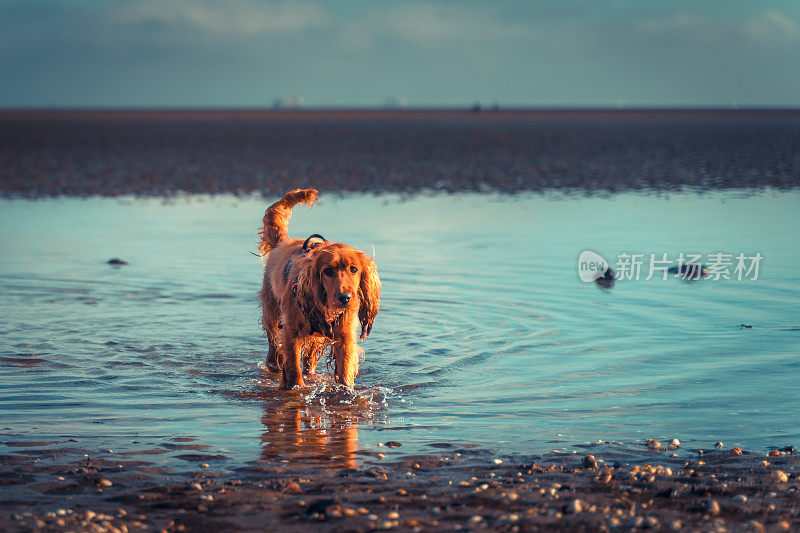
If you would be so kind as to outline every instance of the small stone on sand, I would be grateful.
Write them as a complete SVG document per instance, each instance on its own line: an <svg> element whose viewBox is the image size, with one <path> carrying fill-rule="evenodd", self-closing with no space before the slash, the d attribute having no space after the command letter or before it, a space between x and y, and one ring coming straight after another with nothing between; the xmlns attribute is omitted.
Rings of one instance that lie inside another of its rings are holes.
<svg viewBox="0 0 800 533"><path fill-rule="evenodd" d="M788 481L788 475L784 472L781 470L774 470L771 474L771 478L773 482L780 483L784 483Z"/></svg>
<svg viewBox="0 0 800 533"><path fill-rule="evenodd" d="M708 514L712 516L718 516L721 510L719 503L715 500L710 500L707 504L706 510Z"/></svg>
<svg viewBox="0 0 800 533"><path fill-rule="evenodd" d="M567 512L570 514L577 514L583 512L586 507L586 503L579 499L576 499L571 502L567 508Z"/></svg>
<svg viewBox="0 0 800 533"><path fill-rule="evenodd" d="M587 454L583 459L582 466L587 469L593 469L599 467L596 458L592 454Z"/></svg>

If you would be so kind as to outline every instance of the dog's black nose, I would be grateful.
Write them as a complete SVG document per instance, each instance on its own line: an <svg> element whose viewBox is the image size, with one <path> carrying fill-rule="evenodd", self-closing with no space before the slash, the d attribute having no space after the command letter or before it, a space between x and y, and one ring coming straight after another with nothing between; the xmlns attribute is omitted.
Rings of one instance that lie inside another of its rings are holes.
<svg viewBox="0 0 800 533"><path fill-rule="evenodd" d="M351 299L351 294L349 293L342 293L338 294L337 298L341 304L346 305Z"/></svg>

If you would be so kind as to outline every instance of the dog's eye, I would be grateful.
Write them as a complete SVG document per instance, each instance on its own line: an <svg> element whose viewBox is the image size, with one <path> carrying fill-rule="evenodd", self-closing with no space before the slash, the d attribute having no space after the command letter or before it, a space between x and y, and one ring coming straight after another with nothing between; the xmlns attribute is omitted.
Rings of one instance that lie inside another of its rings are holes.
<svg viewBox="0 0 800 533"><path fill-rule="evenodd" d="M332 277L334 273L334 272L333 268L329 267L328 267L323 270L323 274L329 277Z"/></svg>
<svg viewBox="0 0 800 533"><path fill-rule="evenodd" d="M351 273L355 273L357 272L357 268L355 266L351 266L350 269Z"/></svg>

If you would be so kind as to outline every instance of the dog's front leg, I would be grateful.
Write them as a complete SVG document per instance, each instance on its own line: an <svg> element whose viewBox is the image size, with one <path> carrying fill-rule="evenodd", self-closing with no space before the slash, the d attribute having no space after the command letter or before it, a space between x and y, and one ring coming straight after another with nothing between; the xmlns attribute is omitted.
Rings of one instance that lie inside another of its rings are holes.
<svg viewBox="0 0 800 533"><path fill-rule="evenodd" d="M290 389L297 385L304 386L304 381L302 375L301 354L302 356L302 346L296 334L289 333L284 326L284 340L282 348L283 356L282 368L283 376L283 388Z"/></svg>
<svg viewBox="0 0 800 533"><path fill-rule="evenodd" d="M337 382L353 388L355 378L358 373L358 346L356 342L355 337L352 333L346 333L334 344L335 378Z"/></svg>

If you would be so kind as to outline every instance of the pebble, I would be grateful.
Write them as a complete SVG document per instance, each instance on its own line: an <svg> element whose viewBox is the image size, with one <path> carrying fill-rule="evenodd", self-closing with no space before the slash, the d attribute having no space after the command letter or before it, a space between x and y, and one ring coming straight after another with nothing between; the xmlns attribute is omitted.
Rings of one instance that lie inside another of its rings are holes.
<svg viewBox="0 0 800 533"><path fill-rule="evenodd" d="M676 438L674 438L669 443L672 448L679 448L681 445L680 441Z"/></svg>
<svg viewBox="0 0 800 533"><path fill-rule="evenodd" d="M579 499L576 499L571 502L567 508L567 512L571 514L577 514L581 513L585 510L586 506L585 502Z"/></svg>
<svg viewBox="0 0 800 533"><path fill-rule="evenodd" d="M392 511L387 514L387 518L391 520L397 520L400 518L399 513L395 511Z"/></svg>
<svg viewBox="0 0 800 533"><path fill-rule="evenodd" d="M630 520L628 524L628 527L633 528L641 528L644 523L644 518L641 516L635 516L630 519Z"/></svg>
<svg viewBox="0 0 800 533"><path fill-rule="evenodd" d="M287 484L283 490L287 493L292 494L300 494L303 492L301 486L296 482L292 481Z"/></svg>
<svg viewBox="0 0 800 533"><path fill-rule="evenodd" d="M483 517L479 515L474 515L470 517L469 522L474 523L478 523L482 521L483 521Z"/></svg>
<svg viewBox="0 0 800 533"><path fill-rule="evenodd" d="M369 513L368 509L367 509L364 507L359 507L357 510L358 513L364 515L368 515Z"/></svg>
<svg viewBox="0 0 800 533"><path fill-rule="evenodd" d="M788 481L788 475L784 472L781 470L774 470L771 474L771 478L774 482L779 483L784 483Z"/></svg>
<svg viewBox="0 0 800 533"><path fill-rule="evenodd" d="M654 439L649 439L647 442L647 447L650 449L656 450L660 449L662 445L661 444L658 440Z"/></svg>
<svg viewBox="0 0 800 533"><path fill-rule="evenodd" d="M113 484L110 480L103 478L101 478L98 483L101 487L111 487Z"/></svg>
<svg viewBox="0 0 800 533"><path fill-rule="evenodd" d="M771 450L768 454L768 456L780 456L780 452L777 450Z"/></svg>
<svg viewBox="0 0 800 533"><path fill-rule="evenodd" d="M659 524L658 520L654 517L653 516L649 516L645 518L645 527L652 529L656 529L657 528Z"/></svg>
<svg viewBox="0 0 800 533"><path fill-rule="evenodd" d="M681 530L683 526L681 521L679 520L675 520L671 522L670 521L669 528L670 530L675 531Z"/></svg>
<svg viewBox="0 0 800 533"><path fill-rule="evenodd" d="M746 496L742 494L738 494L740 495L736 495L731 498L731 501L738 504L745 504L748 500Z"/></svg>
<svg viewBox="0 0 800 533"><path fill-rule="evenodd" d="M207 463L201 463L199 467L205 469L210 467L211 466Z"/></svg>
<svg viewBox="0 0 800 533"><path fill-rule="evenodd" d="M745 526L745 531L752 531L758 533L764 533L765 529L764 525L757 521L751 519Z"/></svg>
<svg viewBox="0 0 800 533"><path fill-rule="evenodd" d="M729 451L729 454L732 455L742 455L742 451L740 448L736 447L735 447Z"/></svg>
<svg viewBox="0 0 800 533"><path fill-rule="evenodd" d="M597 459L592 454L587 454L583 459L582 464L584 468L589 469L594 469L598 467Z"/></svg>
<svg viewBox="0 0 800 533"><path fill-rule="evenodd" d="M711 500L707 503L707 507L706 510L708 514L712 516L718 516L721 510L719 503L715 500Z"/></svg>
<svg viewBox="0 0 800 533"><path fill-rule="evenodd" d="M503 463L502 459L496 458L493 461L494 464L499 465L503 464Z"/></svg>
<svg viewBox="0 0 800 533"><path fill-rule="evenodd" d="M725 446L724 445L721 441L719 441L715 443L715 447L717 448L721 448Z"/></svg>
<svg viewBox="0 0 800 533"><path fill-rule="evenodd" d="M767 468L771 465L770 464L768 461L764 460L761 462L761 466Z"/></svg>
<svg viewBox="0 0 800 533"><path fill-rule="evenodd" d="M200 484L195 482L195 483L190 484L190 488L194 490L202 491L203 489L203 488Z"/></svg>

